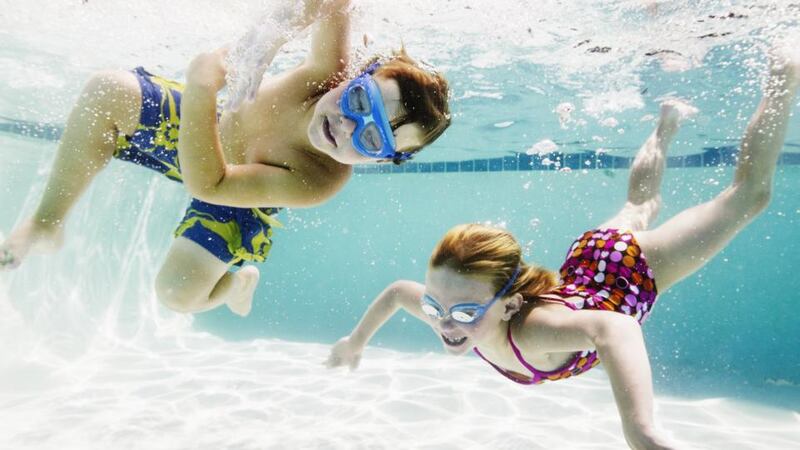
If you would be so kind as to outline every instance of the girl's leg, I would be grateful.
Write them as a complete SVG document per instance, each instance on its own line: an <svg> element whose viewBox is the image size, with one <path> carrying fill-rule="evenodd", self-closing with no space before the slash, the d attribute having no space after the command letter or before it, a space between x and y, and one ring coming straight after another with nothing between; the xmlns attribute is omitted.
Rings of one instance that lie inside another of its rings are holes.
<svg viewBox="0 0 800 450"><path fill-rule="evenodd" d="M800 85L800 54L790 55L787 47L784 52L776 52L772 55L771 68L762 100L750 123L742 140L738 163L732 184L711 201L685 210L654 230L636 233L637 239L658 281L659 290L663 291L681 279L696 271L718 252L745 226L766 207L769 201L775 165L782 148L795 96Z"/></svg>
<svg viewBox="0 0 800 450"><path fill-rule="evenodd" d="M0 247L0 270L14 268L20 264L30 250L53 251L60 247L65 219L69 211L88 186L96 174L104 168L113 154L118 133L133 133L139 120L141 100L140 87L134 75L120 71L97 74L90 79L69 116L43 196L34 214L13 229L8 238Z"/></svg>
<svg viewBox="0 0 800 450"><path fill-rule="evenodd" d="M652 221L656 218L661 207L660 187L666 163L666 153L671 142L677 132L681 121L696 113L697 109L677 99L671 99L662 103L660 117L656 128L637 153L631 168L627 201L620 211L612 218L602 224L599 228L612 228L635 231L647 229Z"/></svg>
<svg viewBox="0 0 800 450"><path fill-rule="evenodd" d="M259 270L253 266L246 266L236 272L229 272L230 266L196 243L184 237L177 237L171 247L156 280L156 290L159 300L166 306L178 312L192 313L211 310L225 303L235 314L245 316L250 312L253 296L259 277Z"/></svg>

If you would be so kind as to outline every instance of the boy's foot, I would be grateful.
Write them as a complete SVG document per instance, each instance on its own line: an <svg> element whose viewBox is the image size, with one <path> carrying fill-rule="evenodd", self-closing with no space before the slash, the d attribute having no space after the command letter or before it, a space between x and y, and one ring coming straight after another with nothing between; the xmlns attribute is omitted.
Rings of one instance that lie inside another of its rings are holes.
<svg viewBox="0 0 800 450"><path fill-rule="evenodd" d="M63 242L63 227L59 225L46 225L35 223L29 219L15 228L4 242L0 246L0 271L14 269L20 265L29 252L33 251L43 253L50 253L54 252L60 248Z"/></svg>
<svg viewBox="0 0 800 450"><path fill-rule="evenodd" d="M229 309L234 313L243 317L248 315L251 310L254 293L257 286L260 275L259 270L254 266L244 266L233 275L236 279L235 291L230 294L231 296L226 303Z"/></svg>

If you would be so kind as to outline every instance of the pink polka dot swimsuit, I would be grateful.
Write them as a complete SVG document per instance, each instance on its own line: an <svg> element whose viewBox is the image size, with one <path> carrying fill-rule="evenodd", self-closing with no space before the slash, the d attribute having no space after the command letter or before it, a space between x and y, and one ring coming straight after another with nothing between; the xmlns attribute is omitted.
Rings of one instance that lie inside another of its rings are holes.
<svg viewBox="0 0 800 450"><path fill-rule="evenodd" d="M613 311L635 317L640 324L647 318L657 298L657 290L652 271L648 266L639 246L632 234L613 229L589 230L574 241L560 270L561 283L541 296L541 300L560 303L573 310L588 309ZM529 379L523 379L494 364L483 356L478 349L474 348L475 353L509 379L522 384L539 384L549 380L558 380L581 374L600 363L596 351L577 352L572 359L561 368L551 371L538 370L526 361L514 342L509 326L508 340L516 357L534 376Z"/></svg>

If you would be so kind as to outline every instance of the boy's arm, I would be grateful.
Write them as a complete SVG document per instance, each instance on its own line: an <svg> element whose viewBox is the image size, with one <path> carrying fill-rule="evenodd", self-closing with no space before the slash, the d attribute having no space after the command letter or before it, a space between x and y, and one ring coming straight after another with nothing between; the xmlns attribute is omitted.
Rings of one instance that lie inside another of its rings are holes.
<svg viewBox="0 0 800 450"><path fill-rule="evenodd" d="M260 164L227 165L225 160L218 131L216 93L225 84L224 49L199 55L191 64L187 72L187 83L182 96L178 149L184 184L192 196L206 202L236 207L299 207L312 206L323 202L335 194L347 180L348 176L328 174L323 167L307 166L304 172L287 168Z"/></svg>
<svg viewBox="0 0 800 450"><path fill-rule="evenodd" d="M622 422L626 439L631 447L653 449L670 448L654 429L653 412L653 393L651 369L640 325L633 317L609 311L585 310L573 311L559 305L548 305L537 309L526 318L525 331L517 342L522 347L535 345L537 351L546 353L577 351L595 348L609 378Z"/></svg>
<svg viewBox="0 0 800 450"><path fill-rule="evenodd" d="M353 368L357 367L363 349L377 330L399 310L403 309L421 320L425 320L425 316L421 309L419 300L424 291L424 285L410 281L399 280L392 283L374 300L350 335L339 340L333 347L326 363L328 367L347 365Z"/></svg>
<svg viewBox="0 0 800 450"><path fill-rule="evenodd" d="M349 39L350 29L350 0L309 0L305 9L318 10L320 15L314 26L311 41L311 49L309 55L303 64L303 68L314 74L323 81L328 79L333 74L340 72L346 68L349 61L350 43Z"/></svg>
<svg viewBox="0 0 800 450"><path fill-rule="evenodd" d="M316 21L335 24L344 20L344 25L335 28L347 29L346 14L331 14L338 12L340 4L349 2L344 0L302 0L286 5L273 13L271 17L266 17L267 23L250 29L235 45L233 58L229 62L239 70L230 89L225 108L236 111L244 100L252 100L257 96L265 74L281 47L298 32ZM321 84L330 77L329 73L316 75L312 67L306 70L300 69L299 73L302 84L298 86L302 92L310 89L315 93ZM334 44L336 37L330 33L325 33L314 40L316 47L327 47L327 42L320 42L320 39L330 39ZM328 16L341 16L343 17L338 19ZM316 58L320 61L325 61L325 58ZM307 64L301 64L302 69Z"/></svg>

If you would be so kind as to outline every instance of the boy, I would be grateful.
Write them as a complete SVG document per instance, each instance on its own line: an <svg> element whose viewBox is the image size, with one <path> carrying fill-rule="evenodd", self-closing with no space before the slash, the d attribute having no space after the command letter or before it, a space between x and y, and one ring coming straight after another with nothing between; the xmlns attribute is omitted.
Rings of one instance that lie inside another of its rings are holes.
<svg viewBox="0 0 800 450"><path fill-rule="evenodd" d="M260 272L252 265L231 273L231 267L247 261L264 262L271 246L272 227L279 223L272 217L281 207L309 207L322 204L338 192L351 176L353 163L402 162L438 137L449 125L447 82L440 75L423 70L401 50L384 62L371 64L354 79L342 81L349 61L349 0L307 1L300 21L309 24L318 16L309 56L300 66L262 81L254 101L217 116L217 92L225 85L224 50L199 55L190 64L185 85L150 74L140 67L131 72L116 71L99 73L91 78L70 115L44 195L34 215L15 228L0 248L0 270L17 267L31 250L53 251L61 245L66 215L93 178L113 157L144 165L184 184L193 198L156 280L156 294L165 305L180 312L201 312L226 304L235 314L248 315ZM274 55L284 42L275 42L269 55Z"/></svg>

